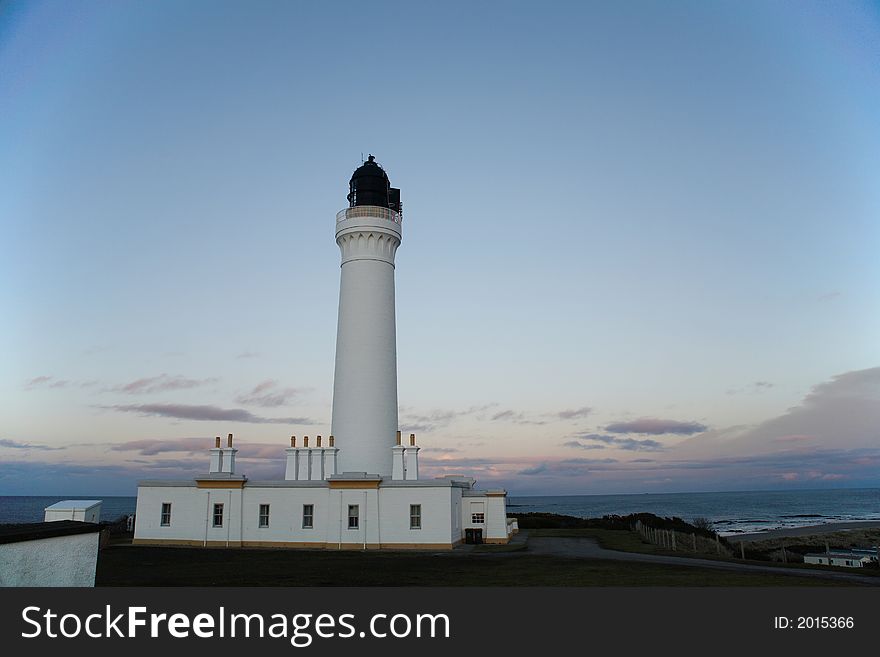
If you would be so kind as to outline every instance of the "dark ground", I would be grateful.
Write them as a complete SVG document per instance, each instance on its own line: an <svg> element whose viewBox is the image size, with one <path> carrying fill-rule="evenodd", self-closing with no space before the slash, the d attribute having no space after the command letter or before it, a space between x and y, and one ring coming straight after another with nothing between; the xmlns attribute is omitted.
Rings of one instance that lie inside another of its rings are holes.
<svg viewBox="0 0 880 657"><path fill-rule="evenodd" d="M873 579L855 578L853 574L793 573L803 563L774 568L766 554L747 549L747 561L716 552L715 533L708 527L696 527L678 518L661 518L646 514L585 519L549 514L518 514L521 531L509 545L461 545L451 551L350 551L282 549L240 549L131 546L131 536L116 525L99 555L96 582L98 586L839 586L871 584ZM676 553L650 542L631 528L636 521L702 538L708 551L689 553L687 540ZM722 537L720 543L730 548Z"/></svg>
<svg viewBox="0 0 880 657"><path fill-rule="evenodd" d="M103 549L99 557L96 582L97 586L801 586L834 585L834 582L783 575L725 572L717 570L657 564L534 555L527 551L457 551L443 553L257 549L181 548L152 547L117 544Z"/></svg>

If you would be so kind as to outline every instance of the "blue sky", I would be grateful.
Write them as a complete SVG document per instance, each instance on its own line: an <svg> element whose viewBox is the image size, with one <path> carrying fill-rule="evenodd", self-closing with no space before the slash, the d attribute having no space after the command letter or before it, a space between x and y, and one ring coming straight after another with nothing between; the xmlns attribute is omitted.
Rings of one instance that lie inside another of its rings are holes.
<svg viewBox="0 0 880 657"><path fill-rule="evenodd" d="M880 485L879 211L880 207L880 7L865 2L457 3L124 2L8 2L0 7L0 223L0 494L132 494L138 477L186 476L204 469L212 435L237 434L243 470L252 476L279 476L288 435L329 433L339 260L332 227L361 154L374 153L403 192L405 235L397 260L399 394L403 429L418 431L427 473L467 472L519 494L590 493Z"/></svg>

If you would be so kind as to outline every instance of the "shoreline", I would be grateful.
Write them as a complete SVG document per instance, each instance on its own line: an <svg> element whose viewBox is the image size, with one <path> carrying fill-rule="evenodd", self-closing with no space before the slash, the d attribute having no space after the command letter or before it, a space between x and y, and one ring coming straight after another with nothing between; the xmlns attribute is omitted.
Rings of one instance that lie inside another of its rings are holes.
<svg viewBox="0 0 880 657"><path fill-rule="evenodd" d="M880 521L862 521L838 522L796 527L775 529L751 533L721 535L732 543L743 541L748 542L788 537L797 537L831 533L851 530L880 528Z"/></svg>

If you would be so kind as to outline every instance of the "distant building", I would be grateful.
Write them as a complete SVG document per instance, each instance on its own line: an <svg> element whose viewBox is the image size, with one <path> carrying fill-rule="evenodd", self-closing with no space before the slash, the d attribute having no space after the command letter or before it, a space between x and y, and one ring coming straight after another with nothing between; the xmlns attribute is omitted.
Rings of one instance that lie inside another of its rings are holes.
<svg viewBox="0 0 880 657"><path fill-rule="evenodd" d="M94 586L101 528L97 523L68 520L50 522L9 525L0 525L0 586L9 587L89 587Z"/></svg>
<svg viewBox="0 0 880 657"><path fill-rule="evenodd" d="M855 568L863 567L878 561L878 549L869 549L857 548L848 550L840 549L831 550L823 553L809 553L804 555L804 562L810 564L836 566Z"/></svg>
<svg viewBox="0 0 880 657"><path fill-rule="evenodd" d="M516 521L506 519L506 490L476 490L474 478L459 475L426 480L419 475L419 450L414 433L404 442L398 423L395 310L395 256L402 239L402 209L399 189L391 188L388 176L372 156L350 178L349 207L337 213L335 237L342 255L331 432L327 439L303 437L299 446L293 436L286 450L286 475L281 481L252 481L236 472L232 433L223 448L219 436L210 452L209 472L185 481L139 481L134 544L156 545L305 547L339 549L395 548L448 549L461 542L506 543L516 530Z"/></svg>
<svg viewBox="0 0 880 657"><path fill-rule="evenodd" d="M49 522L65 520L71 520L83 522L96 523L100 522L100 517L102 504L102 500L63 500L44 508L44 521Z"/></svg>

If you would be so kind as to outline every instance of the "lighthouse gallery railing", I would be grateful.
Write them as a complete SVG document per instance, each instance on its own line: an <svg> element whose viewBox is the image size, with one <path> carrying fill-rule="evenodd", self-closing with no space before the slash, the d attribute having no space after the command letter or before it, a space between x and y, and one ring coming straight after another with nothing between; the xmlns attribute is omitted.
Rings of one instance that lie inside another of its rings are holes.
<svg viewBox="0 0 880 657"><path fill-rule="evenodd" d="M400 224L402 223L402 218L400 214L393 210L379 206L357 206L344 209L337 213L336 217L337 223L350 219L365 217L373 217L385 219Z"/></svg>

